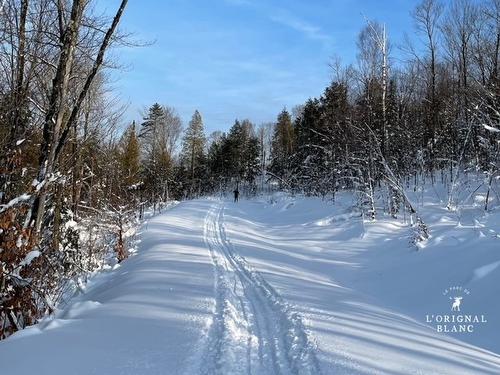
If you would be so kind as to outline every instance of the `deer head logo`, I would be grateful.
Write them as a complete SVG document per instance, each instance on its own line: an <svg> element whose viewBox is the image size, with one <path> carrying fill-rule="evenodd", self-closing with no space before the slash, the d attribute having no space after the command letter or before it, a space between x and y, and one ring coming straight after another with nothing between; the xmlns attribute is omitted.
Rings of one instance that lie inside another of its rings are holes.
<svg viewBox="0 0 500 375"><path fill-rule="evenodd" d="M451 311L456 311L460 312L460 308L461 302L463 298L464 297L453 297L454 300L451 309Z"/></svg>

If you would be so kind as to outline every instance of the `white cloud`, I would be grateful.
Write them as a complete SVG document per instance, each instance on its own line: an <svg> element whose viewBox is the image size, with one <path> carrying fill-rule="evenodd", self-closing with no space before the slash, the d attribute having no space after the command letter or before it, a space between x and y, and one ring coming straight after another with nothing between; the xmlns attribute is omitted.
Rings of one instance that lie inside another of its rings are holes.
<svg viewBox="0 0 500 375"><path fill-rule="evenodd" d="M242 6L251 7L263 13L265 13L268 19L276 23L290 28L304 35L309 39L321 41L325 43L329 43L332 41L332 37L322 32L321 28L310 23L293 14L288 10L272 6L268 4L255 1L245 0L224 0L229 4L237 6Z"/></svg>
<svg viewBox="0 0 500 375"><path fill-rule="evenodd" d="M318 40L325 42L330 42L332 38L328 35L322 32L320 28L305 21L299 18L288 12L283 11L275 11L275 13L269 15L270 19L275 22L291 28L303 34L307 37L311 39Z"/></svg>

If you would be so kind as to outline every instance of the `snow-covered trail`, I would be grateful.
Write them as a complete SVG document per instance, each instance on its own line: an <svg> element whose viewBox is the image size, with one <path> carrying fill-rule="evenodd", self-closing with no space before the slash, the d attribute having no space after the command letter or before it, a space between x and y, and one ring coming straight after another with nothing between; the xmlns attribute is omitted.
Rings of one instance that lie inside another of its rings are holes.
<svg viewBox="0 0 500 375"><path fill-rule="evenodd" d="M89 285L85 294L76 296L65 310L58 312L56 316L0 342L0 374L19 375L119 375L177 374L182 375L249 374L421 375L500 374L500 355L485 349L496 350L497 305L469 299L464 306L477 306L479 312L487 314L491 322L466 343L461 339L439 334L423 322L426 313L439 312L442 288L463 277L478 298L480 291L495 296L497 268L482 273L480 278L469 278L481 264L494 264L498 259L479 235L474 240L475 251L459 253L454 247L445 248L438 242L451 230L444 226L435 236L438 248L419 253L408 250L406 228L394 222L380 222L364 225L340 203L333 207L320 200L309 198L292 199L284 198L276 203L265 199L245 200L238 203L213 199L202 199L185 202L143 224L138 252L115 269L99 274ZM461 239L462 228L452 228L452 238Z"/></svg>
<svg viewBox="0 0 500 375"><path fill-rule="evenodd" d="M221 201L213 205L206 216L204 236L215 267L216 291L216 308L207 343L207 352L203 361L202 373L210 374L319 374L320 370L315 355L313 346L309 341L300 317L262 277L259 273L249 266L245 259L238 254L227 237L224 225L224 206Z"/></svg>
<svg viewBox="0 0 500 375"><path fill-rule="evenodd" d="M0 343L0 375L148 375L185 374L211 319L213 307L213 265L203 239L204 218L213 202L203 200L182 203L158 216L152 218L142 226L137 254L123 262L117 269L101 273L90 283L85 294L75 297L68 308L58 313L56 317L29 328Z"/></svg>

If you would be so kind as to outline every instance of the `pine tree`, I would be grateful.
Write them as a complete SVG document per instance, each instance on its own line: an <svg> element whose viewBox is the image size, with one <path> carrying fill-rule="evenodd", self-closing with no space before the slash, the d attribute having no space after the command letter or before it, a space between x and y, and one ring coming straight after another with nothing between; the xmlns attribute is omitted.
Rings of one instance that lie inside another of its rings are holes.
<svg viewBox="0 0 500 375"><path fill-rule="evenodd" d="M225 189L230 185L238 185L244 182L249 185L250 190L254 189L255 178L260 171L260 143L255 133L254 126L249 120L238 121L237 119L231 128L227 136L224 134L220 135L213 140L209 148L208 157L208 164L213 188Z"/></svg>
<svg viewBox="0 0 500 375"><path fill-rule="evenodd" d="M244 177L249 183L253 185L257 176L258 176L261 171L260 168L261 164L260 155L261 152L259 138L253 135L249 137L247 142L244 159Z"/></svg>
<svg viewBox="0 0 500 375"><path fill-rule="evenodd" d="M226 135L223 133L215 136L211 136L212 140L209 147L207 156L208 160L208 166L211 184L210 182L211 189L225 190L227 183L226 179L227 177L227 167L228 157L226 156L228 143Z"/></svg>
<svg viewBox="0 0 500 375"><path fill-rule="evenodd" d="M142 123L140 135L143 147L144 173L145 188L149 193L151 199L164 201L169 199L174 173L174 158L173 154L178 139L181 132L182 124L180 119L173 108L162 106L155 102L150 108Z"/></svg>
<svg viewBox="0 0 500 375"><path fill-rule="evenodd" d="M289 177L291 166L291 160L294 150L294 130L290 114L285 108L280 114L279 113L275 129L272 144L271 166L270 171L282 179L282 182Z"/></svg>
<svg viewBox="0 0 500 375"><path fill-rule="evenodd" d="M319 177L318 172L319 165L317 158L321 150L315 146L321 143L321 137L318 131L321 125L321 110L319 100L315 99L309 99L304 106L301 115L295 119L295 152L293 158L293 173L295 177L296 187L306 191L306 193L314 193L316 189L316 183Z"/></svg>
<svg viewBox="0 0 500 375"><path fill-rule="evenodd" d="M246 181L250 183L253 183L259 168L259 142L255 134L254 125L248 120L244 120L240 123L237 119L229 133L227 140L229 144L231 165L232 176L237 178L238 181Z"/></svg>
<svg viewBox="0 0 500 375"><path fill-rule="evenodd" d="M192 196L196 191L200 189L200 183L205 174L206 161L205 148L206 140L204 132L202 117L197 109L193 115L184 136L183 140L181 160L189 182L189 195Z"/></svg>
<svg viewBox="0 0 500 375"><path fill-rule="evenodd" d="M247 136L246 131L239 120L235 120L235 122L229 131L226 142L227 142L225 149L227 163L226 161L227 174L229 178L234 178L238 182L242 179L244 174L243 165L244 150Z"/></svg>
<svg viewBox="0 0 500 375"><path fill-rule="evenodd" d="M160 163L160 159L158 143L158 137L159 129L164 118L164 112L161 106L157 102L149 108L148 113L144 118L144 120L141 126L140 137L144 152L143 157L143 170L144 188L148 195L151 202L155 203L160 200L159 194L162 176L159 175Z"/></svg>
<svg viewBox="0 0 500 375"><path fill-rule="evenodd" d="M320 101L321 105L321 120L319 123L319 128L316 132L319 136L318 143L315 147L321 154L318 164L324 167L318 173L321 177L317 184L323 196L330 192L333 197L338 187L340 174L347 163L346 156L351 148L350 141L350 108L347 97L347 88L343 83L333 82L326 89Z"/></svg>

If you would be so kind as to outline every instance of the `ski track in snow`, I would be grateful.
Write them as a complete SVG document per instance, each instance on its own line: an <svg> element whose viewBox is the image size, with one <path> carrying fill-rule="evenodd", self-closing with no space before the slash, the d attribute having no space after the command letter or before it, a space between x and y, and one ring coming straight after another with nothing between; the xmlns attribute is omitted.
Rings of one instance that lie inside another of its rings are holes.
<svg viewBox="0 0 500 375"><path fill-rule="evenodd" d="M204 240L209 250L214 265L215 281L215 309L209 331L200 371L203 375L224 374L317 374L321 373L315 354L315 347L309 340L300 316L281 297L237 252L227 237L224 225L224 207L222 202L216 202L210 208L204 221Z"/></svg>

